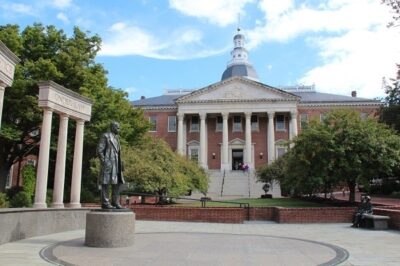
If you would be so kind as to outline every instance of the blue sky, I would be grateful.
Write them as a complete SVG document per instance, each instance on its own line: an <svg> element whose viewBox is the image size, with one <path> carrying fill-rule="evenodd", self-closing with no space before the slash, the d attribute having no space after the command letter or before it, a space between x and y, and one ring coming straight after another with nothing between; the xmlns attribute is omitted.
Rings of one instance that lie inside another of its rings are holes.
<svg viewBox="0 0 400 266"><path fill-rule="evenodd" d="M240 14L240 25L246 37L250 60L258 73L261 82L273 86L281 86L302 84L307 85L315 84L318 91L347 95L356 89L358 96L371 98L384 96L381 79L394 77L396 70L395 63L400 63L400 33L397 27L389 29L385 26L391 19L390 10L378 0L278 0L120 0L116 1L96 0L38 0L34 1L12 0L0 0L0 24L19 24L21 29L35 22L55 25L70 35L74 26L99 35L103 41L103 46L96 60L108 70L109 85L126 90L133 101L143 95L147 97L161 95L167 89L191 89L200 88L219 81L228 61L233 44L232 39L238 25L238 14Z"/></svg>

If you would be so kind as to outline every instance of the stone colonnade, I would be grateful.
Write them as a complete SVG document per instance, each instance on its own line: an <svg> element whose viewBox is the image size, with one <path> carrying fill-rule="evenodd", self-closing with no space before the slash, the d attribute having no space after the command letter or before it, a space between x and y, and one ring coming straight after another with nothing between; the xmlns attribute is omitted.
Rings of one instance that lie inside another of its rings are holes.
<svg viewBox="0 0 400 266"><path fill-rule="evenodd" d="M222 141L221 164L221 170L226 170L230 169L229 158L229 153L228 124L229 112L221 112L222 120ZM267 140L268 148L268 163L275 161L275 125L274 121L275 115L275 111L266 111L268 118ZM245 117L245 151L244 163L248 164L250 167L254 167L254 163L252 160L252 155L251 151L252 145L251 118L252 112L243 112ZM206 149L207 145L206 130L206 121L207 113L199 113L200 121L200 140L199 163L203 168L207 169L207 160ZM184 144L184 130L183 123L185 113L177 113L178 121L177 144L177 150L179 154L184 155L185 151ZM297 110L291 110L290 113L289 138L292 139L298 134L297 124Z"/></svg>
<svg viewBox="0 0 400 266"><path fill-rule="evenodd" d="M74 152L72 175L71 192L69 207L77 208L81 207L80 201L81 181L82 162L84 127L85 121L89 121L91 116L91 108L92 104L91 100L63 87L55 82L49 81L39 82L39 106L43 108L43 119L41 131L41 135L39 156L37 168L37 175L35 195L34 208L47 208L46 199L48 173L49 157L51 134L53 112L57 113L60 119L57 148L57 152L53 194L53 201L50 207L60 208L64 207L63 199L64 195L65 172L66 158L68 123L70 117L76 121L76 126Z"/></svg>
<svg viewBox="0 0 400 266"><path fill-rule="evenodd" d="M15 67L15 66L19 61L20 63L20 59L5 46L3 42L0 41L0 127L1 129L1 124L3 105L5 88L11 86L13 82Z"/></svg>

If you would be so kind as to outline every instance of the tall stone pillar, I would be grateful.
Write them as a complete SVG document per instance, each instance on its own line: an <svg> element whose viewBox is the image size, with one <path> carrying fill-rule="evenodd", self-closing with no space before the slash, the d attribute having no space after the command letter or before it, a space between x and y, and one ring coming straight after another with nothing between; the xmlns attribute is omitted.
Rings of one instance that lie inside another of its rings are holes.
<svg viewBox="0 0 400 266"><path fill-rule="evenodd" d="M199 114L200 118L200 164L204 169L208 169L207 161L206 146L207 142L206 137L206 113L201 113Z"/></svg>
<svg viewBox="0 0 400 266"><path fill-rule="evenodd" d="M51 132L52 116L53 112L52 109L44 108L43 113L43 119L41 131L41 135L39 155L37 170L36 184L35 193L35 199L33 207L36 208L47 208L46 200L47 184L48 176L49 154L51 136Z"/></svg>
<svg viewBox="0 0 400 266"><path fill-rule="evenodd" d="M253 167L252 160L252 147L251 142L252 144L251 125L251 117L252 113L250 112L246 112L245 115L245 143L246 155L245 162L249 167Z"/></svg>
<svg viewBox="0 0 400 266"><path fill-rule="evenodd" d="M60 119L58 139L57 154L56 160L55 175L53 193L53 201L50 207L59 208L64 208L63 200L64 192L65 172L66 158L67 144L68 122L68 115L64 114L60 114Z"/></svg>
<svg viewBox="0 0 400 266"><path fill-rule="evenodd" d="M178 121L178 125L177 140L177 150L178 154L183 155L184 155L184 150L183 146L184 142L184 138L183 133L184 135L183 126L183 122L184 114L180 113L177 114Z"/></svg>
<svg viewBox="0 0 400 266"><path fill-rule="evenodd" d="M81 207L80 201L81 185L82 163L83 148L84 128L84 120L76 120L76 125L75 144L74 151L73 165L72 176L71 191L70 202L69 206L73 208L77 208Z"/></svg>
<svg viewBox="0 0 400 266"><path fill-rule="evenodd" d="M269 164L273 162L275 159L275 133L274 118L275 112L268 112L268 162Z"/></svg>
<svg viewBox="0 0 400 266"><path fill-rule="evenodd" d="M5 84L2 84L0 81L0 127L1 129L2 114L3 106L4 96L5 88Z"/></svg>
<svg viewBox="0 0 400 266"><path fill-rule="evenodd" d="M292 111L291 113L290 128L289 133L290 131L290 140L292 140L296 135L297 137L298 132L297 123L297 111Z"/></svg>
<svg viewBox="0 0 400 266"><path fill-rule="evenodd" d="M228 121L229 113L222 113L223 123L223 133L222 148L221 161L222 159L221 166L221 170L229 170L229 157L228 140L229 142L228 135L229 137L228 130Z"/></svg>

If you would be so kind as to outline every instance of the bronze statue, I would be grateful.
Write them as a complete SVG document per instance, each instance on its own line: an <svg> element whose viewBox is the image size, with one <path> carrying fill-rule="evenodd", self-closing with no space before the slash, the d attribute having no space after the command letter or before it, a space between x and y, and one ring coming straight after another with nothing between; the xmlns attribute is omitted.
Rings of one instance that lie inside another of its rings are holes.
<svg viewBox="0 0 400 266"><path fill-rule="evenodd" d="M118 135L120 130L120 126L118 122L113 121L110 127L110 131L103 134L97 148L97 154L100 159L101 163L101 170L99 180L101 183L101 197L102 209L124 209L119 203L119 190L120 184L125 183L123 176L123 165L121 159L121 148ZM111 203L109 196L109 186L111 183Z"/></svg>
<svg viewBox="0 0 400 266"><path fill-rule="evenodd" d="M364 215L367 214L372 214L373 212L373 210L371 202L370 203L371 199L370 196L362 196L361 198L361 202L357 210L354 214L353 217L353 223L352 227L365 227L365 219Z"/></svg>

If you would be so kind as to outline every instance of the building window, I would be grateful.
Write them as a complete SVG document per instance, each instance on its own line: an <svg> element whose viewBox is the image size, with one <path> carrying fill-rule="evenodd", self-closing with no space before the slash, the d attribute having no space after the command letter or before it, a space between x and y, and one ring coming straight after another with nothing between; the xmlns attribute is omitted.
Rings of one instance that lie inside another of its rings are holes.
<svg viewBox="0 0 400 266"><path fill-rule="evenodd" d="M276 115L276 131L283 131L287 130L285 128L285 116L283 115Z"/></svg>
<svg viewBox="0 0 400 266"><path fill-rule="evenodd" d="M285 147L277 147L276 152L276 157L277 157L276 159L280 158L282 156L287 152Z"/></svg>
<svg viewBox="0 0 400 266"><path fill-rule="evenodd" d="M12 177L14 169L14 166L11 166L10 170L7 175L6 178L6 188L11 188L12 184Z"/></svg>
<svg viewBox="0 0 400 266"><path fill-rule="evenodd" d="M232 131L235 132L241 132L242 130L242 117L240 116L234 116L233 119L233 127Z"/></svg>
<svg viewBox="0 0 400 266"><path fill-rule="evenodd" d="M301 129L306 129L308 126L308 115L306 114L300 114L300 125Z"/></svg>
<svg viewBox="0 0 400 266"><path fill-rule="evenodd" d="M199 148L197 147L190 147L189 150L189 159L193 161L198 162L199 154Z"/></svg>
<svg viewBox="0 0 400 266"><path fill-rule="evenodd" d="M149 119L150 125L151 123L150 130L148 131L152 132L156 132L157 130L157 116L153 115L154 116L150 116Z"/></svg>
<svg viewBox="0 0 400 266"><path fill-rule="evenodd" d="M168 132L176 132L176 116L168 116Z"/></svg>
<svg viewBox="0 0 400 266"><path fill-rule="evenodd" d="M321 113L320 116L320 121L321 123L325 121L327 117L327 114L325 113Z"/></svg>
<svg viewBox="0 0 400 266"><path fill-rule="evenodd" d="M258 116L256 115L252 115L251 118L251 130L254 131L258 131L259 129L259 125Z"/></svg>
<svg viewBox="0 0 400 266"><path fill-rule="evenodd" d="M216 131L219 132L223 131L223 120L222 116L217 116L216 123Z"/></svg>
<svg viewBox="0 0 400 266"><path fill-rule="evenodd" d="M30 159L28 159L26 163L27 165L31 165L35 167L36 165L36 160Z"/></svg>
<svg viewBox="0 0 400 266"><path fill-rule="evenodd" d="M199 130L199 116L192 116L191 119L190 131L193 132L198 132Z"/></svg>

